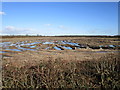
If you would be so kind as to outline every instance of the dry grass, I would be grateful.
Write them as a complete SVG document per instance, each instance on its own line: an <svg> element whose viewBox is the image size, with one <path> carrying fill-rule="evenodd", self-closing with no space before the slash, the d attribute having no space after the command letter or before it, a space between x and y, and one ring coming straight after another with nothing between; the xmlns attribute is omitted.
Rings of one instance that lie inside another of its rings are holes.
<svg viewBox="0 0 120 90"><path fill-rule="evenodd" d="M119 90L120 88L120 58L117 56L120 54L114 52L108 53L94 53L94 51L103 51L101 50L84 49L70 50L60 50L62 51L56 50L41 50L43 49L36 51L22 51L24 52L9 51L5 50L9 53L3 53L3 81L3 88L71 88L75 89L76 88L80 89L82 88L86 89L91 88L108 89ZM14 43L20 41L27 40L33 42L37 40L47 41L54 40L70 40L73 42L83 44L96 45L100 45L100 44L104 45L108 44L109 45L118 45L120 41L117 41L117 38L110 38L90 37L36 37L32 38L34 37L17 38L5 38L1 39L6 42L12 42ZM52 45L43 45L39 44L38 47L45 48ZM109 51L113 51L111 50L106 50ZM15 47L10 47L13 48Z"/></svg>
<svg viewBox="0 0 120 90"><path fill-rule="evenodd" d="M4 66L3 69L3 88L80 88L105 88L116 89L116 90L120 88L120 63L119 58L115 57L113 57L112 53L109 57L105 57L101 58L97 61L93 59L92 61L74 61L76 60L70 61L65 61L61 59L63 58L58 58L53 61L51 57L48 61L43 61L39 63L36 65L30 66L32 65L27 65L23 67L19 68L17 68L13 66Z"/></svg>

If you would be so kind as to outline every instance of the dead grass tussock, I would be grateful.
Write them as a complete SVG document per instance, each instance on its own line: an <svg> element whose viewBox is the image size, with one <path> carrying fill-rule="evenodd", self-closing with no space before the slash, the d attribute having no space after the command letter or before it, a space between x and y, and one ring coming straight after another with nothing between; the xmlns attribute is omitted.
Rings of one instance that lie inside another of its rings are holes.
<svg viewBox="0 0 120 90"><path fill-rule="evenodd" d="M116 89L116 90L120 88L120 64L119 57L113 57L113 54L110 54L108 59L108 57L106 57L100 58L97 62L96 60L88 61L78 61L72 60L74 61L65 60L61 60L64 58L59 57L54 60L53 59L52 57L47 57L50 59L48 60L43 60L43 61L33 65L28 64L25 66L20 68L12 67L14 66L3 67L4 70L3 75L3 87L6 88L80 88L100 88L104 89L105 88Z"/></svg>

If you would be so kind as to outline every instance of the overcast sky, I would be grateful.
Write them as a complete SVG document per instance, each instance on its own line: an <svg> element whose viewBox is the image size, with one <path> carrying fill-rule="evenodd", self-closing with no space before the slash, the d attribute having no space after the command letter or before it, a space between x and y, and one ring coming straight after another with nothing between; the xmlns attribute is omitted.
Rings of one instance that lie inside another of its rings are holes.
<svg viewBox="0 0 120 90"><path fill-rule="evenodd" d="M0 15L2 15L2 22L3 26L2 31L3 34L31 34L50 35L114 35L118 34L118 3L116 2L71 2L26 2L3 2L2 5L2 11L0 11Z"/></svg>

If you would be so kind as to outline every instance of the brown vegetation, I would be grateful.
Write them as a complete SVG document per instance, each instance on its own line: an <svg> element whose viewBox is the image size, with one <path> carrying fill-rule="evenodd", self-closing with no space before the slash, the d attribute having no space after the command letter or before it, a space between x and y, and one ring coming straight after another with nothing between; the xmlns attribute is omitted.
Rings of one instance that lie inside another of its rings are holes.
<svg viewBox="0 0 120 90"><path fill-rule="evenodd" d="M106 89L104 88L114 89L118 90L120 87L120 62L119 60L120 58L115 58L111 53L110 56L101 58L97 61L93 59L92 61L80 61L76 60L70 61L65 61L61 59L63 58L58 58L54 60L51 59L50 56L48 61L43 61L39 63L36 64L38 65L27 65L23 67L19 68L17 68L13 66L4 66L3 68L4 72L3 77L3 88L80 88L93 88ZM105 59L106 58L108 59Z"/></svg>
<svg viewBox="0 0 120 90"><path fill-rule="evenodd" d="M105 49L107 50L99 49L86 49L82 48L84 49L66 50L45 50L43 49L35 51L21 51L23 52L4 50L5 51L9 52L7 53L2 53L3 67L3 81L2 79L3 84L3 88L71 88L75 89L76 88L80 89L83 88L87 89L89 88L110 89L119 90L120 88L120 60L119 53L115 51L117 51L118 50L110 49ZM5 37L1 40L4 42L12 42L25 41L25 40L33 42L38 41L36 40L48 41L52 40L56 41L61 40L71 40L71 42L80 43L81 45L84 44L88 44L95 47L95 46L100 45L119 45L119 41L117 37L101 37L50 37L31 37L19 38L15 37L13 38ZM56 46L49 44L45 45L38 44L35 46L39 47L44 48L51 46L50 47ZM103 50L103 54L102 52L98 53L96 53ZM74 46L66 45L72 47L74 48ZM15 47L11 47L9 48L13 48ZM107 51L109 52L104 52Z"/></svg>

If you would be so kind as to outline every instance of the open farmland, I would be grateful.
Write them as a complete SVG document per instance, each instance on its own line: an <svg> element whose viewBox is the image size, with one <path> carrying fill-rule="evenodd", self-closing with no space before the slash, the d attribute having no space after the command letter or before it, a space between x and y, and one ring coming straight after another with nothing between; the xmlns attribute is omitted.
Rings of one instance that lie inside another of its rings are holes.
<svg viewBox="0 0 120 90"><path fill-rule="evenodd" d="M11 36L13 37L8 36L4 36L0 45L2 48L1 52L0 50L0 55L2 56L3 66L3 88L16 88L20 87L27 88L110 88L119 89L120 87L120 63L118 55L119 55L120 49L120 41L118 37L84 37L44 37L23 36Z"/></svg>

